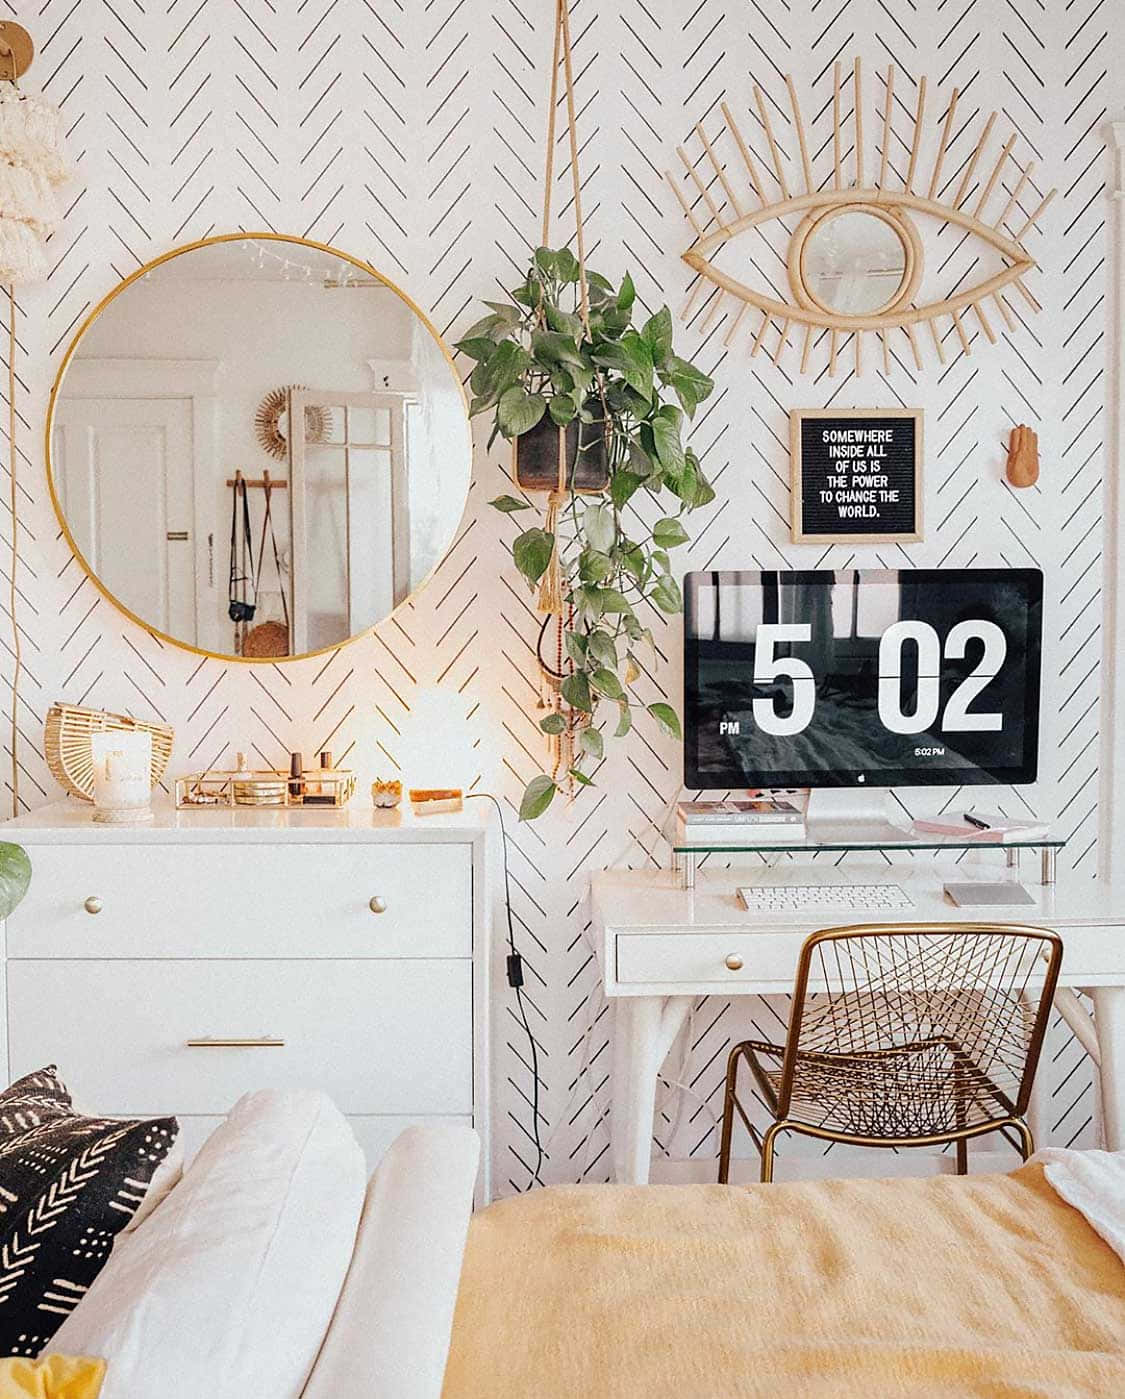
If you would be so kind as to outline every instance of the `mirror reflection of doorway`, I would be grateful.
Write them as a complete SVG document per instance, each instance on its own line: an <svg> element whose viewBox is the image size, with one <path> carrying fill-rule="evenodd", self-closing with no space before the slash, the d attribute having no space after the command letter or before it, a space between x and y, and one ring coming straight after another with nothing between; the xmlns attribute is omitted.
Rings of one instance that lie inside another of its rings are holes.
<svg viewBox="0 0 1125 1399"><path fill-rule="evenodd" d="M402 393L346 393L292 389L288 411L292 513L292 612L294 649L299 653L332 645L340 636L351 636L367 628L371 618L388 615L411 591L407 409L413 396ZM311 441L306 431L309 406L326 409L327 430Z"/></svg>
<svg viewBox="0 0 1125 1399"><path fill-rule="evenodd" d="M190 399L131 397L120 394L109 397L71 397L59 405L53 422L52 444L56 489L74 539L108 589L116 596L128 599L133 610L165 632L195 640L197 633L194 550L193 451L192 403Z"/></svg>

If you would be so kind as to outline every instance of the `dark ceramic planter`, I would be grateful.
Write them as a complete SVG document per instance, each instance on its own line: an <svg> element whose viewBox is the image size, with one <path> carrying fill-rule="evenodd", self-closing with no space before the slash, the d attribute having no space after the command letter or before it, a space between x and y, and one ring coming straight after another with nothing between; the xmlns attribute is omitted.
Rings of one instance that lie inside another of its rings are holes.
<svg viewBox="0 0 1125 1399"><path fill-rule="evenodd" d="M549 491L557 488L560 429L547 416L535 427L515 440L515 473L517 482L522 489L533 491ZM574 460L581 426L583 450L579 456L573 485L579 492L594 493L604 490L609 482L608 456L600 422L580 425L576 420L566 427L565 460L568 464Z"/></svg>

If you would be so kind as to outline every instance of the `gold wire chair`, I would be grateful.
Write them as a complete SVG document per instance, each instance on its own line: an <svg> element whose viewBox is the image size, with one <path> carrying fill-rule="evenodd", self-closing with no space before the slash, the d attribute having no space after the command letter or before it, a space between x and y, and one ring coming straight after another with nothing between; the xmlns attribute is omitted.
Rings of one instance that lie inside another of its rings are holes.
<svg viewBox="0 0 1125 1399"><path fill-rule="evenodd" d="M728 1057L718 1180L728 1181L734 1116L736 1111L761 1152L761 1180L772 1180L776 1136L788 1130L824 1140L866 1146L914 1146L956 1143L958 1174L967 1170L967 1140L998 1130L1027 1158L1035 1148L1025 1117L1061 963L1062 942L1056 933L1025 925L911 924L854 926L820 931L806 939L799 959L785 1046L752 1039L736 1044ZM774 1121L760 1134L737 1097L738 1069L744 1059Z"/></svg>

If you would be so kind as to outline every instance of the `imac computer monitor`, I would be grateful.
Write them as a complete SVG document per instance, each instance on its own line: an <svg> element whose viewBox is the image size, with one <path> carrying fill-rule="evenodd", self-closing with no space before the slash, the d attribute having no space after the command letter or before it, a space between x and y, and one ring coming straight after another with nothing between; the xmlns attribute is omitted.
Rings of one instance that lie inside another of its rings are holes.
<svg viewBox="0 0 1125 1399"><path fill-rule="evenodd" d="M1043 581L1040 570L983 568L968 570L792 571L698 572L687 575L685 591L685 785L697 789L874 787L1034 782L1037 772Z"/></svg>

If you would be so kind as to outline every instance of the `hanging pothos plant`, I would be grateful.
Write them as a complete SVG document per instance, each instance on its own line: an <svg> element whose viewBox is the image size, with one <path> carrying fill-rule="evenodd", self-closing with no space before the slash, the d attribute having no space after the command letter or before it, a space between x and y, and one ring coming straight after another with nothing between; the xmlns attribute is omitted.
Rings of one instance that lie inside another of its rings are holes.
<svg viewBox="0 0 1125 1399"><path fill-rule="evenodd" d="M616 709L615 737L629 733L636 705L629 690L641 673L638 651L656 646L643 617L646 602L668 615L682 612L682 593L673 575L670 551L688 541L683 515L715 498L696 456L682 441L684 422L713 391L712 379L673 352L671 312L663 307L638 327L633 322L636 289L627 273L619 287L587 268L588 305L583 306L580 263L568 250L538 249L524 281L504 301L486 302L490 313L474 325L456 347L473 360L471 414L494 413L494 433L514 441L548 421L563 430L566 447L555 528L529 527L511 545L515 565L533 589L553 567L559 570L566 672L559 676L560 706L539 722L543 733L567 740L569 778L591 786L585 765L604 756L603 734L597 722L603 701ZM575 488L575 474L584 453L604 453L608 481L604 494L582 497ZM521 800L520 819L534 819L546 809L558 789L558 774L533 778ZM656 498L668 491L676 503L649 527L627 504L641 490ZM680 738L680 721L669 703L642 705L668 734ZM504 514L530 509L526 501L504 494L490 503Z"/></svg>

